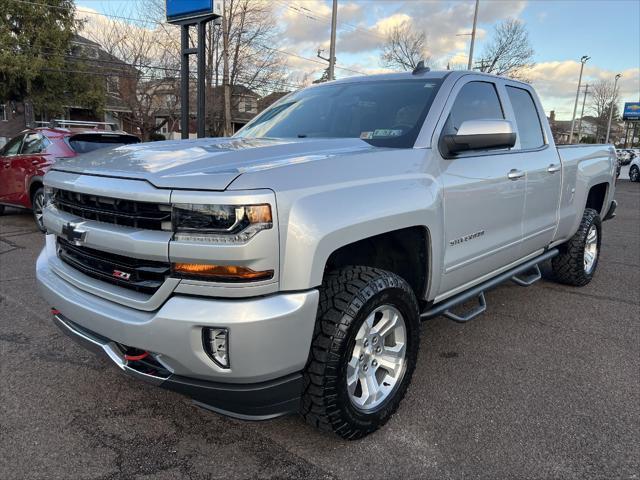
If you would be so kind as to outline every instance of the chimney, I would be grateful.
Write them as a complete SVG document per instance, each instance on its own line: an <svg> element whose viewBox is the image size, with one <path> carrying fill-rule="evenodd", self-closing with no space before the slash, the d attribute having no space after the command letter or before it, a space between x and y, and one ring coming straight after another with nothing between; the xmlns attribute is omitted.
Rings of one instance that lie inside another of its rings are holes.
<svg viewBox="0 0 640 480"><path fill-rule="evenodd" d="M550 123L554 123L555 121L555 111L553 110L551 110L549 119Z"/></svg>

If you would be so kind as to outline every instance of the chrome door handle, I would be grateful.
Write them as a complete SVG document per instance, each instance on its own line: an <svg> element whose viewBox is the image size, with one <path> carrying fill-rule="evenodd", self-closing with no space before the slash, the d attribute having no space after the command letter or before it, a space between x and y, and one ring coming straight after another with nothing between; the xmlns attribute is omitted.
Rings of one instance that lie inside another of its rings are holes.
<svg viewBox="0 0 640 480"><path fill-rule="evenodd" d="M517 180L524 177L525 176L525 172L520 170L514 169L513 169L509 171L508 175L507 175L510 180Z"/></svg>
<svg viewBox="0 0 640 480"><path fill-rule="evenodd" d="M552 174L561 170L561 165L555 164L550 164L547 169L548 172Z"/></svg>
<svg viewBox="0 0 640 480"><path fill-rule="evenodd" d="M30 163L32 163L32 165L36 165L40 163L40 161L38 160L34 160Z"/></svg>

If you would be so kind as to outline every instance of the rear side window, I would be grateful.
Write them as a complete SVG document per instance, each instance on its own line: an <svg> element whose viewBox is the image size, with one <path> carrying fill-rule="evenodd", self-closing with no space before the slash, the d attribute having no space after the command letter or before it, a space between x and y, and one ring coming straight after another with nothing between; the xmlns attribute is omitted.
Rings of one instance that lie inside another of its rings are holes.
<svg viewBox="0 0 640 480"><path fill-rule="evenodd" d="M528 91L524 89L515 87L507 86L506 89L514 111L520 143L522 149L529 149L538 148L544 145L544 139L541 122L533 99Z"/></svg>
<svg viewBox="0 0 640 480"><path fill-rule="evenodd" d="M21 153L25 155L30 154L34 154L41 153L44 149L45 144L41 135L36 133L31 133L26 135L22 146Z"/></svg>
<svg viewBox="0 0 640 480"><path fill-rule="evenodd" d="M130 135L118 135L96 134L80 134L72 136L68 140L69 145L77 154L86 153L103 148L120 146L135 143L139 143L140 141L137 137Z"/></svg>
<svg viewBox="0 0 640 480"><path fill-rule="evenodd" d="M455 134L458 130L463 122L469 120L504 119L504 115L496 89L493 83L487 82L474 81L468 83L462 87L453 105L444 129L444 134Z"/></svg>

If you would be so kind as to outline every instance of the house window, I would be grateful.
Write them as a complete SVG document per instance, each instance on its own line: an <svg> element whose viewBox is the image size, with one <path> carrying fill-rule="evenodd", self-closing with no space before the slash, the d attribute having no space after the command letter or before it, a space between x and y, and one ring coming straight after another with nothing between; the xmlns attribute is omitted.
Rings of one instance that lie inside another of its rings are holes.
<svg viewBox="0 0 640 480"><path fill-rule="evenodd" d="M119 77L115 76L109 76L106 81L107 85L106 84L108 94L119 96Z"/></svg>
<svg viewBox="0 0 640 480"><path fill-rule="evenodd" d="M244 97L240 97L238 103L238 111L241 112L245 112L245 101Z"/></svg>
<svg viewBox="0 0 640 480"><path fill-rule="evenodd" d="M6 104L0 104L0 121L8 121L7 115L7 111Z"/></svg>
<svg viewBox="0 0 640 480"><path fill-rule="evenodd" d="M246 101L247 107L247 111L251 113L257 113L257 100L254 98L248 98Z"/></svg>

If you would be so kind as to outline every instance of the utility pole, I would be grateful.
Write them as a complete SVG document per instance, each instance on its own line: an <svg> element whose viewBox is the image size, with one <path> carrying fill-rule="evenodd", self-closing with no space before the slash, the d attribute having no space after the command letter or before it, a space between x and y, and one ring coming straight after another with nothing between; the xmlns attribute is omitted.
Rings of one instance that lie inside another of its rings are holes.
<svg viewBox="0 0 640 480"><path fill-rule="evenodd" d="M610 108L609 118L608 121L607 132L605 142L605 144L609 143L609 140L612 120L612 116L615 102L617 94L617 83L622 74L618 73L615 77L614 86Z"/></svg>
<svg viewBox="0 0 640 480"><path fill-rule="evenodd" d="M577 143L580 143L581 137L581 127L582 121L584 114L584 110L589 87L588 83L585 85L583 101L581 112L581 114L578 122L577 137Z"/></svg>
<svg viewBox="0 0 640 480"><path fill-rule="evenodd" d="M337 0L333 0L331 27L330 53L329 58L329 73L328 71L329 80L335 80L335 57L336 37L337 15L337 8L338 10Z"/></svg>
<svg viewBox="0 0 640 480"><path fill-rule="evenodd" d="M226 8L226 2L223 0L223 18L222 22L223 32L223 82L224 104L224 113L223 136L227 137L232 134L231 121L231 94L229 82L229 61L228 57L229 41L229 20L228 11Z"/></svg>
<svg viewBox="0 0 640 480"><path fill-rule="evenodd" d="M476 32L477 19L479 6L479 0L476 0L475 7L473 23L470 46L468 62L468 70L472 70L473 59L474 47Z"/></svg>
<svg viewBox="0 0 640 480"><path fill-rule="evenodd" d="M584 66L586 62L591 58L587 55L581 56L581 66L577 90L572 119L570 131L569 142L567 143L571 144L573 140L573 135L575 123L575 117L576 115L579 96L581 85L581 81L583 73Z"/></svg>

